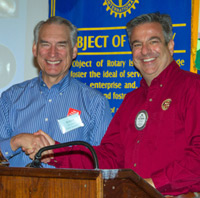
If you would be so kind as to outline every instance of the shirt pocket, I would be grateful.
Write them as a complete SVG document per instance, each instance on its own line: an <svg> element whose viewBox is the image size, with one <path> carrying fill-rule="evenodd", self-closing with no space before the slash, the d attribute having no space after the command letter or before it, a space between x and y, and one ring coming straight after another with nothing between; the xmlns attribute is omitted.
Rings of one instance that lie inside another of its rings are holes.
<svg viewBox="0 0 200 198"><path fill-rule="evenodd" d="M155 125L153 127L155 131L156 135L155 134L157 141L158 142L163 144L163 146L170 146L170 144L174 144L175 142L175 137L176 131L179 125L180 120L178 119L178 115L177 104L173 103L172 102L168 109L163 109L161 104L159 111L153 112L151 116L149 117L151 124Z"/></svg>

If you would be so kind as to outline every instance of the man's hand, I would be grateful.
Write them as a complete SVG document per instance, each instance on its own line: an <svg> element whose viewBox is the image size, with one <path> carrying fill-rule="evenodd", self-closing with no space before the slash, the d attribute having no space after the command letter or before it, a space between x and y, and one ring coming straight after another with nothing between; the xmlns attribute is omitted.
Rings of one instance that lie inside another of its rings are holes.
<svg viewBox="0 0 200 198"><path fill-rule="evenodd" d="M50 145L54 145L55 143L55 141L47 134L43 131L41 130L38 131L33 134L36 135L40 135L44 136L49 143Z"/></svg>
<svg viewBox="0 0 200 198"><path fill-rule="evenodd" d="M46 163L50 162L51 159L53 159L53 151L51 150L47 151L46 151L42 153L42 157L41 161L44 163ZM48 141L49 145L54 145L55 143L55 141L47 134L41 130L38 131L33 134L36 136L42 136ZM33 153L28 156L32 159L34 158L32 157L34 157L36 153Z"/></svg>
<svg viewBox="0 0 200 198"><path fill-rule="evenodd" d="M32 134L26 133L22 133L17 135L13 137L12 137L10 142L12 150L15 151L19 148L21 147L24 150L30 149L30 152L32 149L32 152L36 150L38 150L43 147L46 146L50 145L46 138L44 136L40 135L36 136Z"/></svg>
<svg viewBox="0 0 200 198"><path fill-rule="evenodd" d="M27 133L22 133L17 135L13 137L12 137L10 142L12 150L15 151L19 148L21 147L24 152L32 159L34 159L35 155L42 147L49 146L50 144L48 140L46 139L44 135L39 135L41 134L36 135ZM45 163L49 162L51 158L50 156L52 155L52 151L46 151L43 153L43 157L46 156L48 156L48 160L44 160Z"/></svg>

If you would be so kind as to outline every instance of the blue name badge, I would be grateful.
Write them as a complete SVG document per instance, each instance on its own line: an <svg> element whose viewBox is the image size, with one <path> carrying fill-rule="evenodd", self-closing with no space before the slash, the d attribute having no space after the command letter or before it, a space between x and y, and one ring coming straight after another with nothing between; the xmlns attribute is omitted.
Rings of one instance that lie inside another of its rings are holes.
<svg viewBox="0 0 200 198"><path fill-rule="evenodd" d="M85 126L84 125L81 119L79 114L77 113L72 115L71 115L64 118L58 120L59 125L62 132L64 134L74 129L81 127Z"/></svg>

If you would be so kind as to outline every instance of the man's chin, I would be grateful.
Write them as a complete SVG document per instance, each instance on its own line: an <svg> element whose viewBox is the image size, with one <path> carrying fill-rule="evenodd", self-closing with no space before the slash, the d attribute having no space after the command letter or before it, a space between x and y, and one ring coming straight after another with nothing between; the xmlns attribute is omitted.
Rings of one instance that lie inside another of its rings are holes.
<svg viewBox="0 0 200 198"><path fill-rule="evenodd" d="M67 76L65 75L69 72L68 71L63 73L57 72L53 71L55 72L50 71L52 72L44 72L44 75L50 77L55 78L59 78L59 77L63 78L65 76Z"/></svg>

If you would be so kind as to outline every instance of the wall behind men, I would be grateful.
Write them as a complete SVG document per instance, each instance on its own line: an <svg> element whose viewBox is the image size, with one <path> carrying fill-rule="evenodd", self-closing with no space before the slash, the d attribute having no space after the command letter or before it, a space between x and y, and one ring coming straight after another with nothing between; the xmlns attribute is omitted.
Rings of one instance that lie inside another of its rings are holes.
<svg viewBox="0 0 200 198"><path fill-rule="evenodd" d="M61 16L69 20L78 27L79 32L77 40L78 54L77 58L72 64L70 72L71 76L102 92L109 101L111 108L111 112L115 114L126 94L140 86L141 75L134 67L132 60L132 56L125 25L133 18L142 14L154 12L166 13L171 16L173 25L173 38L175 42L174 56L173 56L182 69L190 71L191 32L192 3L197 1L194 6L198 8L197 4L199 0L170 0L166 1L148 0L109 0L99 1L89 0L85 1L81 0L65 1L53 0L49 0L49 10L50 16ZM77 13L80 15L82 17L77 17Z"/></svg>
<svg viewBox="0 0 200 198"><path fill-rule="evenodd" d="M33 30L35 25L41 20L46 20L48 17L48 0L0 0L0 28L1 26L0 35L0 94L5 90L12 85L34 77L38 75L38 70L34 63L32 52L33 36Z"/></svg>

